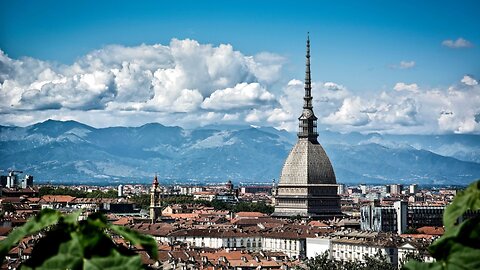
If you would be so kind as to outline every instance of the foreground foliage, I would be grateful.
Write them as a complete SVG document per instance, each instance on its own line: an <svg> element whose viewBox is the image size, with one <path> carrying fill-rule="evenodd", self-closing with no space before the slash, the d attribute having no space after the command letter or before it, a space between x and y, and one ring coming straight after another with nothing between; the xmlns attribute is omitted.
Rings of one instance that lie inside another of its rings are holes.
<svg viewBox="0 0 480 270"><path fill-rule="evenodd" d="M116 245L109 235L114 234L122 237L133 245L141 246L153 258L157 258L157 245L153 238L138 233L127 228L110 224L102 214L96 213L89 216L86 220L78 221L79 213L70 214L65 216L55 210L45 209L35 217L22 226L11 232L7 239L0 242L0 258L2 263L9 251L23 239L27 236L39 233L45 235L35 245L30 258L22 265L22 269L138 269L142 269L141 257L133 251L121 246Z"/></svg>
<svg viewBox="0 0 480 270"><path fill-rule="evenodd" d="M429 247L430 254L437 260L432 263L421 263L417 261L411 261L405 265L405 268L410 270L419 269L443 270L470 269L480 269L480 215L462 222L457 222L467 210L480 211L480 179L473 183L465 190L457 194L454 200L445 210L443 220L445 228L445 234Z"/></svg>
<svg viewBox="0 0 480 270"><path fill-rule="evenodd" d="M333 259L329 258L328 252L324 253L319 255L312 259L308 259L305 263L306 269L313 270L378 270L397 270L398 268L393 264L389 262L388 257L378 252L375 256L364 256L364 262L358 261L337 261Z"/></svg>

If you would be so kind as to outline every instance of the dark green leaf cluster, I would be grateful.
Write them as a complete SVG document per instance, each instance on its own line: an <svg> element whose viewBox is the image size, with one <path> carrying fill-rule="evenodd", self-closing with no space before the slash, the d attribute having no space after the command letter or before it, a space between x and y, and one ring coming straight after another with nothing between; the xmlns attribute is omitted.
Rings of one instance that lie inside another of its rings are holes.
<svg viewBox="0 0 480 270"><path fill-rule="evenodd" d="M91 192L87 192L86 198L117 198L118 196L118 191L114 189L110 189L106 191L96 190L95 190Z"/></svg>
<svg viewBox="0 0 480 270"><path fill-rule="evenodd" d="M234 212L259 212L267 214L272 214L274 211L274 207L266 204L265 202L241 202L237 204L236 203L234 210Z"/></svg>
<svg viewBox="0 0 480 270"><path fill-rule="evenodd" d="M193 196L183 195L181 196L174 196L162 198L162 206L165 207L169 205L178 204L196 204L203 205L208 207L212 207L216 210L225 210L235 212L259 212L267 214L273 213L274 207L266 204L265 202L241 202L237 204L233 204L225 202L218 200L209 201L201 200L194 200ZM131 200L135 203L137 207L144 209L148 209L150 204L150 195L146 194L132 196Z"/></svg>
<svg viewBox="0 0 480 270"><path fill-rule="evenodd" d="M12 203L8 202L6 203L1 204L3 212L7 212L11 213L16 211L16 209L14 205Z"/></svg>
<svg viewBox="0 0 480 270"><path fill-rule="evenodd" d="M116 190L114 189L106 190L108 191L95 190L91 192L87 192L75 189L60 187L56 188L58 187L44 186L46 187L41 187L39 190L39 196L50 195L64 195L71 196L79 198L116 198L118 194Z"/></svg>
<svg viewBox="0 0 480 270"><path fill-rule="evenodd" d="M424 256L421 254L425 254L422 252L407 252L402 260L401 258L399 262L402 267L403 270L405 268L403 267L407 262L414 261L421 263L419 262L424 262Z"/></svg>
<svg viewBox="0 0 480 270"><path fill-rule="evenodd" d="M467 189L457 194L454 200L445 210L443 220L445 228L445 234L429 247L429 251L436 261L432 263L422 263L415 261L411 261L405 265L405 269L436 269L440 270L455 269L480 269L480 215L470 219L460 222L463 214L468 210L480 211L480 179L470 185Z"/></svg>
<svg viewBox="0 0 480 270"><path fill-rule="evenodd" d="M86 192L70 188L56 187L49 186L39 187L39 196L50 195L62 195L71 196L79 198L86 197Z"/></svg>
<svg viewBox="0 0 480 270"><path fill-rule="evenodd" d="M363 261L339 261L329 258L328 252L319 255L314 258L308 259L305 263L305 268L311 270L376 270L397 270L396 265L392 264L384 254L378 253L374 256L365 256Z"/></svg>
<svg viewBox="0 0 480 270"><path fill-rule="evenodd" d="M192 203L193 199L193 196L183 195L179 196L174 196L163 198L162 199L162 205L166 206L176 204L185 204Z"/></svg>
<svg viewBox="0 0 480 270"><path fill-rule="evenodd" d="M148 194L140 194L138 195L133 196L129 199L138 207L145 210L149 209L150 203L150 195Z"/></svg>
<svg viewBox="0 0 480 270"><path fill-rule="evenodd" d="M42 231L44 235L35 245L30 258L22 264L22 269L142 269L141 258L137 253L123 246L115 244L112 240L111 235L122 237L133 245L140 246L153 258L157 258L157 245L153 238L138 233L127 228L110 224L102 214L98 213L93 214L84 220L78 222L79 212L65 216L54 210L44 209L37 216L30 220L23 226L14 230L8 237L0 243L0 258L4 259L10 249L25 237Z"/></svg>

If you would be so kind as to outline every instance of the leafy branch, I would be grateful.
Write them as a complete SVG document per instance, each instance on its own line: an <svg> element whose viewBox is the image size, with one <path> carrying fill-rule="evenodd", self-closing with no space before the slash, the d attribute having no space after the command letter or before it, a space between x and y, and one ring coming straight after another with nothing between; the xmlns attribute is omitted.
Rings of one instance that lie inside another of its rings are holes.
<svg viewBox="0 0 480 270"><path fill-rule="evenodd" d="M328 251L325 252L305 261L305 268L297 267L298 270L306 269L313 270L379 270L395 270L399 269L395 265L390 262L388 257L380 252L377 252L374 256L365 255L363 261L357 260L350 261L348 260L336 260L330 257Z"/></svg>
<svg viewBox="0 0 480 270"><path fill-rule="evenodd" d="M44 236L35 245L30 258L22 264L22 269L131 269L142 269L142 264L140 256L132 250L114 243L111 237L112 232L122 237L133 245L140 246L153 258L157 259L157 248L156 241L152 238L127 228L110 224L102 214L94 213L84 220L77 221L80 213L74 213L65 216L58 212L50 209L44 209L35 217L31 219L23 226L14 230L7 238L0 243L0 256L2 264L5 257L11 249L27 236L44 231Z"/></svg>
<svg viewBox="0 0 480 270"><path fill-rule="evenodd" d="M414 270L432 269L432 270L475 269L480 269L480 214L477 213L476 217L460 222L459 221L467 211L480 211L480 180L469 185L467 189L457 194L454 200L445 210L443 220L445 228L445 234L429 247L429 251L436 261L432 263L421 263L417 261L410 261L405 266L406 269Z"/></svg>

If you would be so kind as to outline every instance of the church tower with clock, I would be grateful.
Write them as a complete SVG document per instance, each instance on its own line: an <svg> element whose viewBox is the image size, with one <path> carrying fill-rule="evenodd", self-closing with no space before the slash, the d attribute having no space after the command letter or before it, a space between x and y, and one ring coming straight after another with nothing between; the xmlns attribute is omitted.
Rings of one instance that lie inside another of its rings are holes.
<svg viewBox="0 0 480 270"><path fill-rule="evenodd" d="M155 176L152 185L150 189L150 219L152 223L156 223L157 219L161 216L161 188L160 190L158 179L156 174Z"/></svg>

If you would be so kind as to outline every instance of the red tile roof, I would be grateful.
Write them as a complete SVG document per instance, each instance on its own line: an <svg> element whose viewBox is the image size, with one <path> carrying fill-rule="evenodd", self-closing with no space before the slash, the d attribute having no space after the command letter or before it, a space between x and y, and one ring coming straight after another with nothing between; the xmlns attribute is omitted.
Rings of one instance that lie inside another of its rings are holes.
<svg viewBox="0 0 480 270"><path fill-rule="evenodd" d="M424 227L418 228L417 231L422 234L432 235L436 235L440 236L444 234L445 231L443 227L425 226Z"/></svg>
<svg viewBox="0 0 480 270"><path fill-rule="evenodd" d="M45 195L41 197L40 202L43 203L69 203L76 199L76 197L74 197L66 195Z"/></svg>
<svg viewBox="0 0 480 270"><path fill-rule="evenodd" d="M259 217L263 217L267 216L266 214L259 212L238 212L237 214L236 212L236 217L239 218L246 218Z"/></svg>
<svg viewBox="0 0 480 270"><path fill-rule="evenodd" d="M168 215L172 218L179 219L194 219L199 217L199 215L195 213L180 213L178 214L172 214Z"/></svg>
<svg viewBox="0 0 480 270"><path fill-rule="evenodd" d="M331 227L327 224L323 223L324 222L314 220L314 221L309 222L310 227L311 226L323 228L326 228Z"/></svg>

